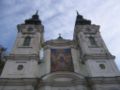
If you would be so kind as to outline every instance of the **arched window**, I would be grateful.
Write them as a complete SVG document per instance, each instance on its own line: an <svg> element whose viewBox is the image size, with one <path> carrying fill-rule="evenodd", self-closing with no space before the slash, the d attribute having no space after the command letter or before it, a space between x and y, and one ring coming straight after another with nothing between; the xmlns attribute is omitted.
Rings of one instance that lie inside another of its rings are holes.
<svg viewBox="0 0 120 90"><path fill-rule="evenodd" d="M29 46L30 44L31 38L32 37L29 36L25 37L23 44L23 46Z"/></svg>
<svg viewBox="0 0 120 90"><path fill-rule="evenodd" d="M89 38L91 45L97 45L97 44L94 37L90 36Z"/></svg>

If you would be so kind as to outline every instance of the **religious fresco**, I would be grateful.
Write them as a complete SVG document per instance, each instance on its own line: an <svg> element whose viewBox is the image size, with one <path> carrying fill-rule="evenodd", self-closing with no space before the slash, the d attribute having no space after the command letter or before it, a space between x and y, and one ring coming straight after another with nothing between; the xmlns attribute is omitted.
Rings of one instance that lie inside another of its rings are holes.
<svg viewBox="0 0 120 90"><path fill-rule="evenodd" d="M62 71L74 71L73 66L72 58L71 53L71 49L69 48L65 48L67 49L51 49L51 72Z"/></svg>

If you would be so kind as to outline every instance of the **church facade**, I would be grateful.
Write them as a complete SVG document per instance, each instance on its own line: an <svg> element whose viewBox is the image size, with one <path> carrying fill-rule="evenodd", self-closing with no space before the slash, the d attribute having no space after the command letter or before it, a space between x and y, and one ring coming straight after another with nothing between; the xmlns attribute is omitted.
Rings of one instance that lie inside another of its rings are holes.
<svg viewBox="0 0 120 90"><path fill-rule="evenodd" d="M42 24L41 20L39 18L38 13L37 13L32 16L32 18L25 20L25 23L17 25L18 31L15 43L11 52L6 58L7 58L4 68L0 77L0 90L120 90L120 73L116 65L114 60L115 58L109 51L106 46L100 34L99 30L100 26L99 25L91 24L91 21L86 19L82 16L78 14L77 15L74 29L73 40L71 40L65 39L60 36L56 39L52 40L44 41L44 27Z"/></svg>

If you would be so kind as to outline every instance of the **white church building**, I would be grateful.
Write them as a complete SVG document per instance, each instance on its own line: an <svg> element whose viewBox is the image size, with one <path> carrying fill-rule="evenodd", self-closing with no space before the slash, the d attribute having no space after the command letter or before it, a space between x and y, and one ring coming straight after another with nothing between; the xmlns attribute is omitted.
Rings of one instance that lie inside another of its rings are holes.
<svg viewBox="0 0 120 90"><path fill-rule="evenodd" d="M32 18L25 20L26 21L22 24L17 25L18 31L15 43L10 53L7 57L2 73L0 77L0 90L120 90L120 72L117 67L114 60L115 60L115 56L112 55L107 48L101 36L99 31L100 27L99 25L91 24L91 21L86 19L82 16L78 14L77 15L74 29L73 40L64 39L64 38L60 36L56 39L52 40L44 41L44 27L39 17L38 13L37 13L32 16ZM43 56L40 55L42 52Z"/></svg>

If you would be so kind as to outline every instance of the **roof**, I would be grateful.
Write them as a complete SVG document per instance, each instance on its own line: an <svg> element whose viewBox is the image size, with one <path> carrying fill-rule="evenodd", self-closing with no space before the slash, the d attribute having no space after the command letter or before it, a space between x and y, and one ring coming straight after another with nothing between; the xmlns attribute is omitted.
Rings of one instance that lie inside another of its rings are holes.
<svg viewBox="0 0 120 90"><path fill-rule="evenodd" d="M71 40L62 38L64 37L59 36L57 39L49 40L45 42L45 45L58 46L67 46L75 44L73 42L75 41Z"/></svg>

